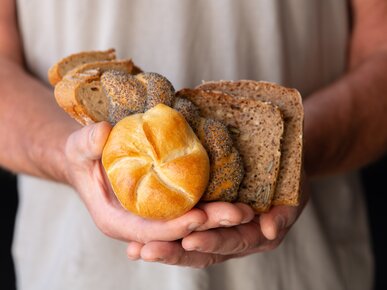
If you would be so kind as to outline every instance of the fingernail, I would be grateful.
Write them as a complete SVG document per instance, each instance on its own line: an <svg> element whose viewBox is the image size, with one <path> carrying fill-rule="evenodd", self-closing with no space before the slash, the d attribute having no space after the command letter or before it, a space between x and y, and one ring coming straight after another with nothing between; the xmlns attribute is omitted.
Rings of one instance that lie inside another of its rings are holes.
<svg viewBox="0 0 387 290"><path fill-rule="evenodd" d="M193 223L189 225L188 228L189 231L193 231L197 229L197 228L201 226L201 224L197 223Z"/></svg>
<svg viewBox="0 0 387 290"><path fill-rule="evenodd" d="M228 220L221 220L219 223L220 225L225 226L229 226L234 225Z"/></svg>
<svg viewBox="0 0 387 290"><path fill-rule="evenodd" d="M150 258L144 258L143 260L147 262L161 262L165 261L165 259L161 257L154 257Z"/></svg>
<svg viewBox="0 0 387 290"><path fill-rule="evenodd" d="M136 256L133 256L128 254L127 256L129 260L130 260L134 261L140 259Z"/></svg>
<svg viewBox="0 0 387 290"><path fill-rule="evenodd" d="M245 224L251 222L252 220L252 218L250 217L246 217L248 218L244 218L241 222L241 224Z"/></svg>
<svg viewBox="0 0 387 290"><path fill-rule="evenodd" d="M197 247L188 247L190 248L185 248L186 251L201 251L201 249Z"/></svg>

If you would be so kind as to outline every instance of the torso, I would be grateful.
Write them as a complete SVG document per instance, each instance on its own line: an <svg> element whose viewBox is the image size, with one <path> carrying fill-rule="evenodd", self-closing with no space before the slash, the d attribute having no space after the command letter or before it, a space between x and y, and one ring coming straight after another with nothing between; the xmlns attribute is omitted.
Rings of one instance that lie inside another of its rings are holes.
<svg viewBox="0 0 387 290"><path fill-rule="evenodd" d="M46 0L18 0L18 14L27 64L31 72L44 81L49 67L60 58L77 51L116 48L119 58L131 58L146 71L155 71L168 77L177 89L195 86L203 80L238 79L249 79L273 81L299 89L304 96L337 78L344 71L348 28L347 2L343 0L237 0L115 0L111 1L77 0L56 1ZM274 252L249 256L202 270L198 270L138 262L129 262L125 256L125 244L105 238L95 227L83 205L72 190L61 185L23 176L20 180L20 203L14 249L20 289L183 289L271 289L370 289L372 273L365 216L359 189L354 176L340 176L315 183L312 200L282 245ZM355 267L351 267L356 261L362 261ZM357 224L348 230L348 224Z"/></svg>

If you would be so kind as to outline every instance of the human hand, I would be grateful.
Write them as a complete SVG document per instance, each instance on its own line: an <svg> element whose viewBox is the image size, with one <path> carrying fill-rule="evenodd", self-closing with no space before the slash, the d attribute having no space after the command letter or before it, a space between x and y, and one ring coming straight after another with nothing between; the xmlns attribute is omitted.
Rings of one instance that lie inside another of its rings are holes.
<svg viewBox="0 0 387 290"><path fill-rule="evenodd" d="M184 238L196 228L211 227L220 224L222 220L228 220L230 224L237 224L251 221L254 215L251 209L245 205L234 206L230 204L222 207L222 211L210 210L206 208L195 208L178 218L167 221L159 221L144 219L125 210L119 203L111 189L100 160L103 148L111 129L110 125L104 121L83 128L71 134L66 143L67 177L68 181L77 191L85 204L98 228L106 235L119 240L141 244L153 241L172 241Z"/></svg>
<svg viewBox="0 0 387 290"><path fill-rule="evenodd" d="M255 253L269 251L278 247L291 227L295 222L302 211L308 199L308 191L305 185L300 205L296 207L284 206L275 206L268 212L256 216L250 222L233 225L222 225L217 221L209 219L204 225L179 241L167 242L155 241L143 244L134 241L130 243L127 248L127 254L129 258L133 260L140 259L147 261L157 261L162 263L169 264L202 268L234 258L249 255ZM214 216L213 211L224 212L227 203L205 203L199 206L209 217ZM247 205L235 204L234 206L245 206Z"/></svg>

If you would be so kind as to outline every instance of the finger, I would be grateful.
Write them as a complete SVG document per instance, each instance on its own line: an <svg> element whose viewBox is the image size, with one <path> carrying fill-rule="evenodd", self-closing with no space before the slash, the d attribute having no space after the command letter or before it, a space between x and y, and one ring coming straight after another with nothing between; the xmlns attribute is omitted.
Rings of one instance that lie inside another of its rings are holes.
<svg viewBox="0 0 387 290"><path fill-rule="evenodd" d="M241 224L250 222L254 217L254 213L251 207L245 204L239 203L234 204L226 202L211 202L207 203L201 203L198 207L203 210L206 214L208 218L205 224L196 230L201 231L213 228L224 227L228 227Z"/></svg>
<svg viewBox="0 0 387 290"><path fill-rule="evenodd" d="M107 207L106 204L98 211L100 216L96 215L95 214L94 219L102 232L111 237L125 241L136 241L141 243L145 243L156 240L165 241L171 241L180 239L186 236L198 227L205 223L207 219L206 215L201 209L193 209L182 216L173 220L163 221L145 219L135 215L121 208L118 208L111 204L110 203Z"/></svg>
<svg viewBox="0 0 387 290"><path fill-rule="evenodd" d="M127 250L126 249L127 257L131 260L137 260L141 258L141 251L144 245L144 244L133 241L128 243Z"/></svg>
<svg viewBox="0 0 387 290"><path fill-rule="evenodd" d="M75 132L70 136L66 145L66 155L72 159L81 160L96 160L100 159L102 154L103 148L106 142L108 137L111 130L111 125L106 122L101 122L86 126Z"/></svg>
<svg viewBox="0 0 387 290"><path fill-rule="evenodd" d="M298 207L284 206L275 206L268 212L260 215L260 223L262 232L265 237L270 240L275 240L278 236L280 232L290 227L295 221L298 215L299 209Z"/></svg>
<svg viewBox="0 0 387 290"><path fill-rule="evenodd" d="M229 255L241 253L253 248L256 248L266 244L267 240L260 230L259 224L253 222L229 228L220 228L202 232L195 232L186 237L182 241L182 245L185 250L190 251L195 251L207 253L211 253L225 255Z"/></svg>
<svg viewBox="0 0 387 290"><path fill-rule="evenodd" d="M152 242L145 245L144 246L141 251L141 258L146 261L159 262L166 264L172 265L187 266L198 268L203 268L213 264L219 263L227 259L229 257L214 254L210 254L197 252L188 252L183 249L180 242L176 241L174 242Z"/></svg>
<svg viewBox="0 0 387 290"><path fill-rule="evenodd" d="M305 172L303 171L301 182L301 186L300 201L298 206L275 206L271 208L269 212L260 215L260 222L262 231L266 238L270 240L275 240L280 235L282 231L287 231L296 221L303 210L307 203L309 198L310 186L306 178Z"/></svg>

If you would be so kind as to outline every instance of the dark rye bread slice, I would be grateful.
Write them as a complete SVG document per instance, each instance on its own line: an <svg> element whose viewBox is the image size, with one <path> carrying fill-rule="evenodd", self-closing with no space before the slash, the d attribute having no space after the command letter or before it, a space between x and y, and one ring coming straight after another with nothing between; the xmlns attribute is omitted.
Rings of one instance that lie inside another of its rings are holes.
<svg viewBox="0 0 387 290"><path fill-rule="evenodd" d="M63 108L67 113L81 124L85 125L101 121L108 120L108 100L101 83L101 77L104 72L111 70L132 74L136 68L131 60L113 60L111 61L107 61L88 63L78 66L69 72L59 81L55 87L54 95L59 106Z"/></svg>
<svg viewBox="0 0 387 290"><path fill-rule="evenodd" d="M223 92L231 95L237 98L245 98L270 102L277 106L281 111L284 117L285 122L280 170L276 190L273 201L273 205L288 205L295 206L299 204L302 163L303 131L303 121L304 115L301 95L296 89L286 88L273 83L259 81L242 80L240 81L228 81L206 82L197 87L204 90L217 91Z"/></svg>
<svg viewBox="0 0 387 290"><path fill-rule="evenodd" d="M249 204L253 207L256 212L262 212L266 211L270 208L275 189L280 163L281 150L280 150L283 131L283 121L281 113L277 107L267 103L252 99L235 98L227 94L220 92L208 91L197 89L193 90L189 89L184 89L176 93L178 97L185 98L189 100L199 107L202 116L208 118L212 118L223 122L229 127L234 143L241 155L245 169L245 175L242 181L239 192L239 201Z"/></svg>
<svg viewBox="0 0 387 290"><path fill-rule="evenodd" d="M83 64L94 62L107 61L113 60L116 58L115 49L110 49L105 51L89 51L72 54L62 59L56 63L49 69L48 74L48 80L52 86L56 85L68 72L79 66Z"/></svg>

